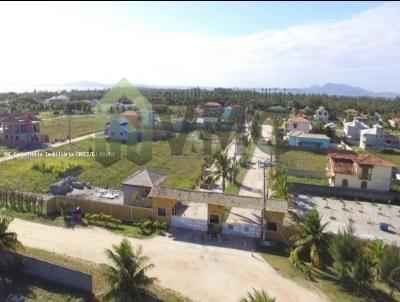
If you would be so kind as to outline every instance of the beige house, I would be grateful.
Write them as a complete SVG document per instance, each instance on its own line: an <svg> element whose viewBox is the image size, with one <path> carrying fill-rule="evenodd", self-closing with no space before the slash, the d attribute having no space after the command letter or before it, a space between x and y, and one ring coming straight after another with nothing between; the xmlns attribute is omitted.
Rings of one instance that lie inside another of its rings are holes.
<svg viewBox="0 0 400 302"><path fill-rule="evenodd" d="M320 106L316 111L314 115L314 120L320 120L326 123L329 121L329 113L324 106Z"/></svg>
<svg viewBox="0 0 400 302"><path fill-rule="evenodd" d="M300 130L304 132L305 133L309 133L309 132L311 129L311 124L309 120L302 116L295 116L288 119L285 124L285 128L287 132L289 132L295 130Z"/></svg>
<svg viewBox="0 0 400 302"><path fill-rule="evenodd" d="M329 180L329 185L333 187L351 188L360 189L382 191L390 191L391 186L394 174L394 165L391 163L371 154L358 154L347 152L345 153L328 153L328 165L326 174Z"/></svg>
<svg viewBox="0 0 400 302"><path fill-rule="evenodd" d="M384 129L381 125L377 124L371 128L360 130L360 147L365 150L365 149L382 150L384 149L386 144L385 139L385 133Z"/></svg>

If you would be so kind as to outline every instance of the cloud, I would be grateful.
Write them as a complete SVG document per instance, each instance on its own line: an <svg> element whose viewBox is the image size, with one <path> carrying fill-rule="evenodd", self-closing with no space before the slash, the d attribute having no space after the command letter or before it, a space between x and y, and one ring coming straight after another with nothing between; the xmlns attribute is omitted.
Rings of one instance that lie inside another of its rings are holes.
<svg viewBox="0 0 400 302"><path fill-rule="evenodd" d="M243 87L300 87L329 82L346 83L378 91L399 91L400 41L400 3L389 3L366 11L344 20L289 27L283 30L265 31L238 37L215 37L196 33L184 34L151 32L129 20L122 18L112 4L93 4L84 3L79 6L69 3L59 5L42 3L38 4L19 4L7 3L0 6L0 86L14 85L57 84L80 80L114 83L124 76L134 83L170 85L185 85Z"/></svg>

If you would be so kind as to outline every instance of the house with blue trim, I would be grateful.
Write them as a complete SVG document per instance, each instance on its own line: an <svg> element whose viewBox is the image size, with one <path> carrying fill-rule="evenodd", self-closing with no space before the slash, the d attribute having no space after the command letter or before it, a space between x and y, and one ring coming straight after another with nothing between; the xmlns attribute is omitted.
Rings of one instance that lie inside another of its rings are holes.
<svg viewBox="0 0 400 302"><path fill-rule="evenodd" d="M288 136L289 145L294 146L313 149L317 149L328 150L330 145L330 138L325 135L321 134L318 134L306 133L301 130L294 130L290 132L289 132L287 136Z"/></svg>

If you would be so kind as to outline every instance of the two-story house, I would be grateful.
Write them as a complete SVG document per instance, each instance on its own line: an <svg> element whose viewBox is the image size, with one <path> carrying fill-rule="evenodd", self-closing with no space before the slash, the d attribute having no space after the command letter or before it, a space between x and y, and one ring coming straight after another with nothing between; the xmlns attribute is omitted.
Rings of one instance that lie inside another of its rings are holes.
<svg viewBox="0 0 400 302"><path fill-rule="evenodd" d="M352 120L354 121L343 123L344 127L344 131L346 138L350 139L351 140L356 140L358 141L360 137L360 131L369 128L366 124L356 119Z"/></svg>
<svg viewBox="0 0 400 302"><path fill-rule="evenodd" d="M390 191L395 169L393 164L371 154L357 154L350 152L342 153L337 152L333 153L328 153L328 163L326 176L328 177L329 185L333 187L351 188L381 191Z"/></svg>
<svg viewBox="0 0 400 302"><path fill-rule="evenodd" d="M371 128L365 129L360 131L360 147L365 150L365 149L382 150L384 149L386 144L384 128L381 125L377 124Z"/></svg>
<svg viewBox="0 0 400 302"><path fill-rule="evenodd" d="M326 123L329 121L329 112L324 108L326 107L320 106L316 111L314 115L314 119L316 120L320 120Z"/></svg>
<svg viewBox="0 0 400 302"><path fill-rule="evenodd" d="M311 124L309 120L302 116L296 116L288 119L285 124L285 128L287 132L289 132L295 130L300 130L304 132L305 133L309 133L309 132L311 129Z"/></svg>
<svg viewBox="0 0 400 302"><path fill-rule="evenodd" d="M32 114L28 114L9 114L0 120L0 145L8 146L9 147L26 148L33 147L40 144L45 143L49 141L48 136L41 133L40 124L41 120Z"/></svg>

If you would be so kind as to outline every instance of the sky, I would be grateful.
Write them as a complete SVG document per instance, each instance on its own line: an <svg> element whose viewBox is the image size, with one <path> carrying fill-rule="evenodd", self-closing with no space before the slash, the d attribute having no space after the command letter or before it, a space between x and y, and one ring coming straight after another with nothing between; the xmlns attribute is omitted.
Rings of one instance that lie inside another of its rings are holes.
<svg viewBox="0 0 400 302"><path fill-rule="evenodd" d="M400 93L400 3L390 2L269 2L199 2L182 3L178 2L140 3L112 2L90 3L86 2L54 4L45 2L27 3L0 3L0 90L13 90L30 89L81 81L90 81L112 84L124 78L135 84L178 86L290 88L324 84L328 82L349 84L377 92L386 91Z"/></svg>

